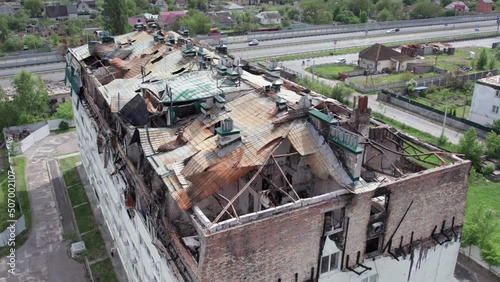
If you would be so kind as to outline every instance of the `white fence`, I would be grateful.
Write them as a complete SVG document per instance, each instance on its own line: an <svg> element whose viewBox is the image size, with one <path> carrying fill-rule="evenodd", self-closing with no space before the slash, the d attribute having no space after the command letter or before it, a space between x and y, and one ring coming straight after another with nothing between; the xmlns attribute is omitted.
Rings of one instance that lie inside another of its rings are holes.
<svg viewBox="0 0 500 282"><path fill-rule="evenodd" d="M22 215L15 223L12 229L11 225L5 229L1 234L0 232L0 247L6 246L8 243L10 238L13 238L12 239L26 229L25 215Z"/></svg>
<svg viewBox="0 0 500 282"><path fill-rule="evenodd" d="M18 126L9 127L4 129L4 135L12 137L14 140L18 140L20 136L24 136L27 134L29 134L17 143L14 150L17 154L21 154L30 148L35 143L49 135L51 131L59 129L59 125L61 121L67 121L70 127L76 126L73 120L70 121L61 119L55 119L41 122L34 124Z"/></svg>
<svg viewBox="0 0 500 282"><path fill-rule="evenodd" d="M480 254L480 250L478 247L471 245L471 246L463 248L460 249L460 252L471 259L483 267L487 269L497 276L500 277L500 266L492 266L482 260Z"/></svg>

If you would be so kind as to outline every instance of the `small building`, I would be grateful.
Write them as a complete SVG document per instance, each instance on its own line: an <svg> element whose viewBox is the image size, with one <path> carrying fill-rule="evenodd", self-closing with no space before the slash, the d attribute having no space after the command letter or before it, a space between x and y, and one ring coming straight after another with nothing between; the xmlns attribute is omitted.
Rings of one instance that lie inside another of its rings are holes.
<svg viewBox="0 0 500 282"><path fill-rule="evenodd" d="M223 9L227 11L234 12L243 12L244 8L244 7L234 3L230 3L230 4L223 6Z"/></svg>
<svg viewBox="0 0 500 282"><path fill-rule="evenodd" d="M45 7L45 14L47 18L60 21L65 20L77 18L78 14L76 13L78 13L76 5L72 4L65 5L57 4L47 4Z"/></svg>
<svg viewBox="0 0 500 282"><path fill-rule="evenodd" d="M490 124L494 121L500 119L500 75L483 78L475 82L473 95L470 112L469 120L484 125Z"/></svg>
<svg viewBox="0 0 500 282"><path fill-rule="evenodd" d="M261 1L262 0L233 0L233 4L234 3L238 5L246 5L251 6L256 5L254 6L260 5Z"/></svg>
<svg viewBox="0 0 500 282"><path fill-rule="evenodd" d="M463 1L455 1L451 3L444 7L445 10L460 11L465 12L469 12L470 9L469 8Z"/></svg>
<svg viewBox="0 0 500 282"><path fill-rule="evenodd" d="M264 11L266 12L261 12L255 15L255 16L259 21L260 24L265 25L277 24L281 24L281 16L279 12L277 11Z"/></svg>
<svg viewBox="0 0 500 282"><path fill-rule="evenodd" d="M476 3L476 12L479 13L492 13L494 1L490 0L478 0Z"/></svg>
<svg viewBox="0 0 500 282"><path fill-rule="evenodd" d="M188 3L188 0L175 0L175 5L179 8L186 8Z"/></svg>
<svg viewBox="0 0 500 282"><path fill-rule="evenodd" d="M408 63L407 66L407 71L410 71L415 74L419 74L428 73L434 71L434 66L430 64L426 63Z"/></svg>
<svg viewBox="0 0 500 282"><path fill-rule="evenodd" d="M88 12L95 11L97 10L97 6L95 0L79 0L76 5L78 13L79 12L88 11Z"/></svg>
<svg viewBox="0 0 500 282"><path fill-rule="evenodd" d="M15 12L14 8L10 5L6 3L0 3L0 15L3 15L12 16Z"/></svg>
<svg viewBox="0 0 500 282"><path fill-rule="evenodd" d="M362 68L370 70L371 72L400 71L405 71L407 68L407 63L408 63L414 60L414 58L396 51L383 45L377 43L363 50L359 53L358 66Z"/></svg>
<svg viewBox="0 0 500 282"><path fill-rule="evenodd" d="M220 11L218 12L209 12L208 11L207 16L212 19L217 26L222 29L233 29L236 24L236 22L231 13L232 12L226 11Z"/></svg>
<svg viewBox="0 0 500 282"><path fill-rule="evenodd" d="M169 11L167 12L160 12L159 17L159 23L162 28L166 25L168 26L172 26L179 18L186 16L186 11Z"/></svg>

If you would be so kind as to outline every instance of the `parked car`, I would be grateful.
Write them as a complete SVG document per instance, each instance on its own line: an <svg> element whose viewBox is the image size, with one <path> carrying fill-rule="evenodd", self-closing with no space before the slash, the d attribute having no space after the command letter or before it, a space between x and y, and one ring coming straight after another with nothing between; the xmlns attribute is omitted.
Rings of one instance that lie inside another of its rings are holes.
<svg viewBox="0 0 500 282"><path fill-rule="evenodd" d="M385 32L387 33L392 33L399 32L399 28L393 28L395 29L390 29Z"/></svg>
<svg viewBox="0 0 500 282"><path fill-rule="evenodd" d="M344 64L346 63L346 59L344 58L339 58L335 60L334 63L337 64Z"/></svg>
<svg viewBox="0 0 500 282"><path fill-rule="evenodd" d="M248 44L250 46L255 46L259 44L259 41L256 39L251 40Z"/></svg>

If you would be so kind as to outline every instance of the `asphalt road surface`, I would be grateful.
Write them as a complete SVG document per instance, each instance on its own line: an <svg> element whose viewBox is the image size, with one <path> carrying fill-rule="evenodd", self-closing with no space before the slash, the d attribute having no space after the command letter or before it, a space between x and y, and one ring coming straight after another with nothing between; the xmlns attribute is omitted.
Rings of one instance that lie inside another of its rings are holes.
<svg viewBox="0 0 500 282"><path fill-rule="evenodd" d="M427 27L425 32L398 33L386 34L384 30L380 36L372 36L369 34L365 37L351 39L359 35L359 33L352 33L337 35L329 35L330 41L311 44L300 44L304 40L311 40L311 37L284 39L279 41L283 43L273 47L274 43L266 48L261 48L262 46L255 48L249 48L233 51L229 45L228 51L234 55L246 59L266 58L271 57L326 50L330 50L334 49L333 38L338 40L335 46L336 49L361 46L368 46L377 43L388 43L410 41L418 39L424 41L442 37L457 36L477 33L474 27L449 29L450 30L432 31L428 32L431 28ZM480 32L487 32L496 31L496 26L481 27Z"/></svg>

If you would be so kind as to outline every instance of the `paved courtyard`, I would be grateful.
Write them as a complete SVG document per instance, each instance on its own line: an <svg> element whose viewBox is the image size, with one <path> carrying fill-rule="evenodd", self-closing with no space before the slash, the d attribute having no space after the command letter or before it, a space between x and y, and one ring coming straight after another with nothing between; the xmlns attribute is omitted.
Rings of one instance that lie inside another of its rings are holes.
<svg viewBox="0 0 500 282"><path fill-rule="evenodd" d="M63 241L62 217L58 208L51 179L48 170L48 161L52 160L55 155L67 154L78 150L77 136L76 131L57 135L52 134L34 145L23 154L27 159L26 177L31 204L32 224L29 238L24 245L16 251L16 275L7 274L7 267L6 258L0 258L0 282L22 282L27 281L46 282L81 282L86 281L85 276L84 266L69 257L67 242Z"/></svg>

